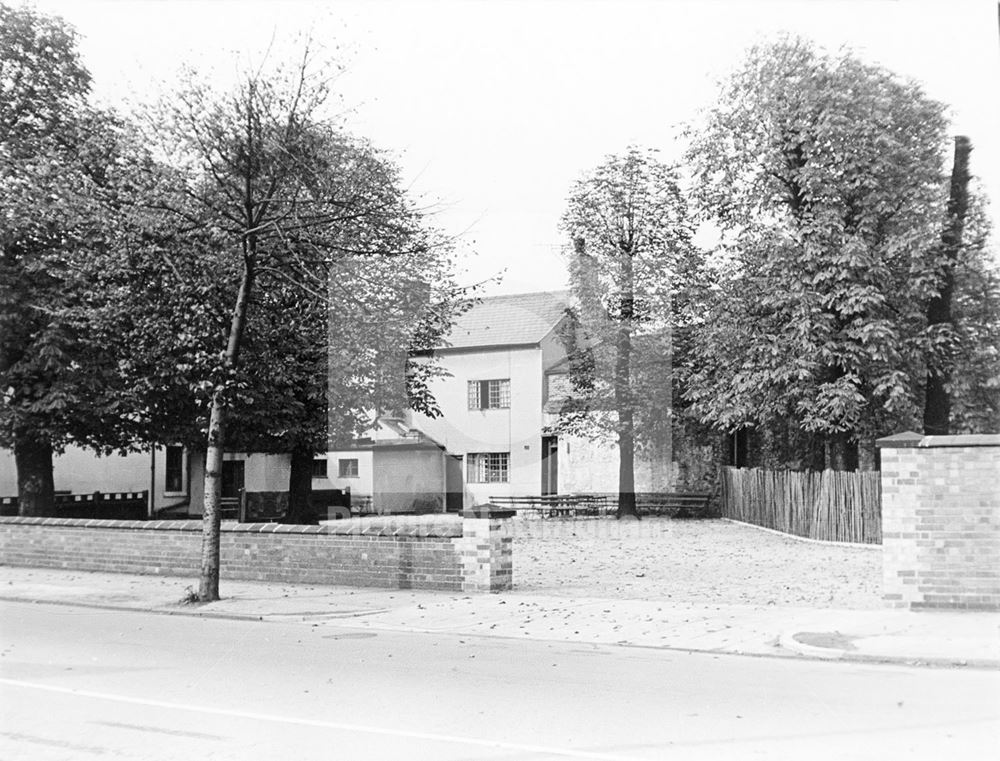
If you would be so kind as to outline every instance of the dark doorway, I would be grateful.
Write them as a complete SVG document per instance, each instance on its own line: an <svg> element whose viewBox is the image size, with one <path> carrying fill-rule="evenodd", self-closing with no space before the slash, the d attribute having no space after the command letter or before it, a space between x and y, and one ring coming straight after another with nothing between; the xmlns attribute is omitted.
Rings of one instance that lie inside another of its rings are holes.
<svg viewBox="0 0 1000 761"><path fill-rule="evenodd" d="M222 475L221 496L225 499L238 499L241 495L244 489L245 479L245 462L241 460L228 460L223 462Z"/></svg>
<svg viewBox="0 0 1000 761"><path fill-rule="evenodd" d="M749 437L750 431L746 428L740 428L733 432L726 435L726 457L725 464L734 467L741 468L749 466Z"/></svg>
<svg viewBox="0 0 1000 761"><path fill-rule="evenodd" d="M227 460L222 462L221 485L221 497L220 501L221 515L222 519L236 519L242 522L244 518L245 505L244 494L245 472L245 462L241 460Z"/></svg>
<svg viewBox="0 0 1000 761"><path fill-rule="evenodd" d="M446 455L445 459L446 477L446 512L453 513L460 513L464 508L464 498L463 455Z"/></svg>
<svg viewBox="0 0 1000 761"><path fill-rule="evenodd" d="M541 445L542 453L542 483L541 493L545 495L558 493L558 438L554 436L543 436Z"/></svg>

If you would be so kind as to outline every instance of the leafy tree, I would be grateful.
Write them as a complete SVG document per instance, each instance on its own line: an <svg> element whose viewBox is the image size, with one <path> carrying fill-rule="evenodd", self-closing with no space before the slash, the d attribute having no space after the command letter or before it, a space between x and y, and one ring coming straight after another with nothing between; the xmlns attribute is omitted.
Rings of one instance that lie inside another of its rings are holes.
<svg viewBox="0 0 1000 761"><path fill-rule="evenodd" d="M52 456L71 441L105 450L124 445L120 399L114 391L115 361L105 336L92 334L86 319L86 305L95 292L77 265L86 258L113 245L113 232L107 224L109 208L108 188L114 183L115 166L125 150L119 122L88 107L90 77L78 60L74 32L60 20L26 9L0 5L0 370L0 444L14 448L21 514L48 514L53 508Z"/></svg>
<svg viewBox="0 0 1000 761"><path fill-rule="evenodd" d="M671 370L670 327L679 313L677 299L697 261L691 242L691 226L675 169L659 161L654 152L631 147L622 156L612 156L573 186L562 224L574 244L570 258L570 279L576 302L568 338L573 397L560 413L559 429L592 437L613 436L619 451L619 517L636 517L634 462L637 445L652 445L670 428Z"/></svg>
<svg viewBox="0 0 1000 761"><path fill-rule="evenodd" d="M290 505L294 520L306 512L313 454L331 439L342 442L371 427L373 413L410 408L433 414L437 409L426 382L439 371L435 361L410 362L410 353L431 347L446 329L459 305L460 291L452 280L451 244L425 225L421 212L407 203L395 165L363 142L348 145L355 187L376 183L369 191L382 205L380 213L362 214L337 231L336 237L314 241L316 250L325 246L327 253L318 274L308 270L316 261L301 257L295 283L285 278L284 287L299 292L299 307L309 303L310 328L299 337L313 347L311 363L300 367L307 373L293 386L304 406L294 408L294 423L285 429L283 445L291 452ZM352 175L346 171L328 176L334 183ZM300 358L310 354L304 345Z"/></svg>
<svg viewBox="0 0 1000 761"><path fill-rule="evenodd" d="M425 388L438 367L434 362L411 362L411 353L432 347L449 324L461 292L452 282L446 244L422 245L390 258L350 256L335 261L325 283L317 277L310 283L262 278L258 305L251 316L240 399L233 411L231 446L242 449L291 453L288 521L309 523L315 519L310 509L311 469L314 453L327 449L327 443L342 444L371 427L378 412L411 408L433 415L437 406Z"/></svg>
<svg viewBox="0 0 1000 761"><path fill-rule="evenodd" d="M149 203L158 203L177 180L164 184L162 174L170 174L165 167L149 161L136 175L136 182L125 189L126 197L116 217L119 248L91 258L80 266L97 295L88 302L90 324L100 333L114 338L118 387L130 442L136 447L166 443L181 444L196 451L204 448L212 389L230 379L220 362L229 321L231 296L239 274L215 230L201 226L185 229L159 211L149 211Z"/></svg>
<svg viewBox="0 0 1000 761"><path fill-rule="evenodd" d="M345 438L369 429L381 413L396 414L410 409L435 418L441 413L430 390L430 381L444 372L430 353L448 331L456 315L469 307L468 290L455 285L448 243L429 236L409 252L389 259L352 258L340 261L331 276L331 302L340 305L329 315L329 432L331 444L342 444Z"/></svg>
<svg viewBox="0 0 1000 761"><path fill-rule="evenodd" d="M134 175L117 218L122 250L96 255L81 263L100 298L88 303L90 322L101 326L103 334L118 337L118 371L128 410L129 431L135 444L180 443L203 453L214 388L229 383L232 403L228 411L227 449L292 453L288 521L310 523L309 497L313 454L326 448L328 423L342 441L370 425L369 410L389 405L433 411L433 400L426 391L426 380L437 366L426 362L407 369L408 349L429 346L448 325L460 291L451 280L450 244L414 222L411 249L387 259L362 251L363 239L318 256L291 256L280 270L270 261L260 268L255 308L250 312L241 366L227 371L222 364L233 296L239 286L240 268L225 249L225 240L206 224L178 224L177 216L162 213L162 201L182 179L175 170L148 160ZM345 361L328 368L330 348ZM185 210L194 220L197 206Z"/></svg>
<svg viewBox="0 0 1000 761"><path fill-rule="evenodd" d="M218 241L228 264L221 269L227 277L232 272L230 312L222 349L215 355L216 367L199 381L210 396L207 432L203 551L199 598L204 601L218 599L219 541L219 499L221 491L221 467L227 425L234 422L233 412L250 399L254 385L246 377L258 369L243 360L267 299L287 314L287 297L274 291L265 297L261 285L274 279L299 287L307 286L347 255L371 258L404 254L418 241L421 218L401 190L395 168L366 143L348 138L323 114L330 94L328 80L313 76L309 48L297 65L265 75L262 71L245 73L232 91L220 95L192 77L184 88L162 104L151 120L151 131L160 151L180 173L181 180L150 205L182 228L205 228ZM305 404L293 399L292 406Z"/></svg>
<svg viewBox="0 0 1000 761"><path fill-rule="evenodd" d="M954 433L994 432L1000 430L1000 271L995 248L991 243L991 229L982 191L974 183L970 183L961 243L950 262L951 291L948 369L949 377L945 388L949 401L949 432Z"/></svg>
<svg viewBox="0 0 1000 761"><path fill-rule="evenodd" d="M770 429L787 419L823 438L827 467L845 467L851 445L861 444L862 466L872 466L874 437L912 417L923 369L924 305L934 291L935 226L942 217L942 148L946 141L943 107L930 99L915 85L847 54L827 55L798 40L784 41L751 49L742 68L730 79L693 140L689 157L697 178L696 196L703 212L723 227L730 259L722 268L726 278L709 300L706 319L698 340L687 395L701 419L726 430L750 425Z"/></svg>

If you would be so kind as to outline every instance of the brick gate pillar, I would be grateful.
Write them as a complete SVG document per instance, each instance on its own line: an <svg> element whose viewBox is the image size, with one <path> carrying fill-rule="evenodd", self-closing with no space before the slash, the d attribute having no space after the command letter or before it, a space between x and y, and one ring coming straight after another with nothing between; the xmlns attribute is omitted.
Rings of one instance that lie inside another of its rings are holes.
<svg viewBox="0 0 1000 761"><path fill-rule="evenodd" d="M455 540L459 548L463 579L463 591L476 592L494 592L507 591L512 588L512 531L511 520L515 511L499 508L491 503L466 509L462 515L462 538Z"/></svg>
<svg viewBox="0 0 1000 761"><path fill-rule="evenodd" d="M891 607L1000 610L1000 435L924 436L910 432L878 440L881 456L883 549L883 597Z"/></svg>

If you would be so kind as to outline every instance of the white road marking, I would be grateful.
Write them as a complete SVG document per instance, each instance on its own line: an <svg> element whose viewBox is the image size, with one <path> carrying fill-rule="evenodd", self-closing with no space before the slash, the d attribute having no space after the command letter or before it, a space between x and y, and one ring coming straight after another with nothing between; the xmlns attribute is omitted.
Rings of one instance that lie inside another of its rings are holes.
<svg viewBox="0 0 1000 761"><path fill-rule="evenodd" d="M185 711L236 718L380 735L395 737L483 747L577 759L590 759L594 761L641 761L637 757L613 755L603 753L508 742L503 741L414 731L330 721L299 718L222 708L176 703L172 702L40 684L5 678L0 678L0 685L116 702Z"/></svg>

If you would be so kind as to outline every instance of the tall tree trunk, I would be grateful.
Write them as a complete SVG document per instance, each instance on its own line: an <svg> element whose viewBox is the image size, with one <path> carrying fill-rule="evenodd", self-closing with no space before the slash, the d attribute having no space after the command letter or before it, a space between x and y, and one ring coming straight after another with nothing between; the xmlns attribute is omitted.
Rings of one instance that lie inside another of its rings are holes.
<svg viewBox="0 0 1000 761"><path fill-rule="evenodd" d="M216 392L211 407L207 447L205 458L203 515L201 566L198 598L202 602L219 600L221 506L221 483L224 448L224 433L225 411L221 392Z"/></svg>
<svg viewBox="0 0 1000 761"><path fill-rule="evenodd" d="M619 412L619 493L617 518L638 518L634 480L634 453L635 449L634 430L634 422L631 410Z"/></svg>
<svg viewBox="0 0 1000 761"><path fill-rule="evenodd" d="M314 457L314 451L310 448L294 447L291 454L291 465L289 479L289 500L286 521L293 524L306 524L313 525L317 523L316 512L311 504L312 474L312 465Z"/></svg>
<svg viewBox="0 0 1000 761"><path fill-rule="evenodd" d="M621 255L622 269L622 299L617 330L614 390L618 421L619 479L619 494L617 518L639 518L636 507L634 469L635 439L634 420L634 404L631 385L632 326L634 315L634 302L633 263L630 251L623 251Z"/></svg>
<svg viewBox="0 0 1000 761"><path fill-rule="evenodd" d="M824 468L830 470L849 470L848 457L848 434L840 432L828 434L825 439L825 447Z"/></svg>
<svg viewBox="0 0 1000 761"><path fill-rule="evenodd" d="M38 439L22 431L15 434L14 449L18 488L19 516L50 516L55 514L54 500L53 453L51 443L45 439Z"/></svg>
<svg viewBox="0 0 1000 761"><path fill-rule="evenodd" d="M930 301L927 308L927 326L949 325L953 322L951 308L954 285L954 270L960 251L968 208L969 159L971 144L967 137L959 136L955 138L955 149L946 222L942 233L941 244L942 262L939 274L939 291ZM924 433L930 435L947 435L950 430L951 398L947 388L950 381L951 356L932 359L928 364L923 422Z"/></svg>
<svg viewBox="0 0 1000 761"><path fill-rule="evenodd" d="M779 459L777 438L773 422L769 420L760 429L760 447L761 467L768 469L779 469L783 464Z"/></svg>
<svg viewBox="0 0 1000 761"><path fill-rule="evenodd" d="M857 444L858 458L858 470L863 472L877 470L876 459L875 437L869 432L865 432L859 436Z"/></svg>
<svg viewBox="0 0 1000 761"><path fill-rule="evenodd" d="M226 415L228 400L224 397L225 387L215 389L212 400L206 455L201 571L198 597L202 603L219 599L222 464L224 456ZM245 228L241 241L243 264L239 289L231 318L229 334L223 364L228 371L237 368L255 274L257 234L256 229L266 204L259 205L255 201L252 164L248 161L243 178L242 209ZM254 107L255 84L251 81L248 92L245 131L247 156L255 156Z"/></svg>
<svg viewBox="0 0 1000 761"><path fill-rule="evenodd" d="M225 440L226 401L221 389L215 392L212 399L206 456L201 566L198 597L201 602L219 600L221 497L221 479ZM254 277L253 241L249 241L244 251L244 263L240 286L233 312L224 363L226 368L232 369L237 366Z"/></svg>
<svg viewBox="0 0 1000 761"><path fill-rule="evenodd" d="M814 433L807 434L804 446L804 450L806 454L806 458L802 468L806 470L818 471L825 468L825 458L826 454L825 437Z"/></svg>

